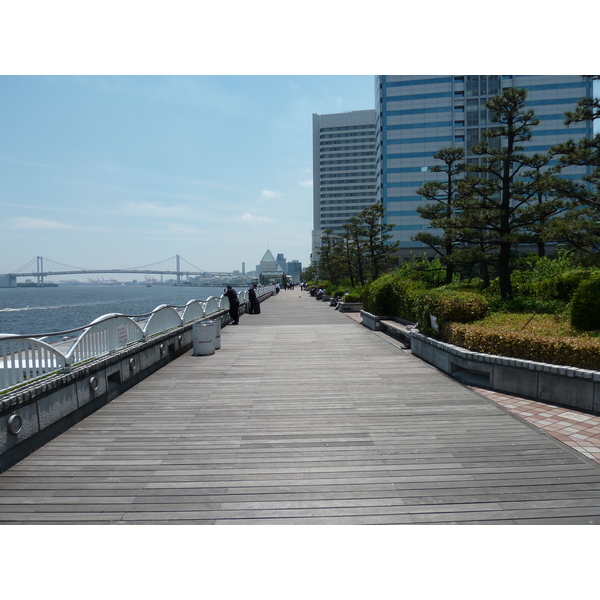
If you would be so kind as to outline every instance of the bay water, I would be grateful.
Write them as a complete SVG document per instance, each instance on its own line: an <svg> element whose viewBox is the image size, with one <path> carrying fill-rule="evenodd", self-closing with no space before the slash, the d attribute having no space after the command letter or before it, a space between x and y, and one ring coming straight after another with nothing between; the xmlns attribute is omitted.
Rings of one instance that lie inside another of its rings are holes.
<svg viewBox="0 0 600 600"><path fill-rule="evenodd" d="M224 286L212 287L202 287L159 285L148 287L144 285L119 285L111 286L89 285L61 285L57 287L30 287L0 288L0 334L35 335L65 331L84 326L101 316L111 313L119 313L129 316L144 315L163 304L182 308L191 299L204 301L211 296L218 298L224 293ZM249 288L243 286L234 288L238 292Z"/></svg>

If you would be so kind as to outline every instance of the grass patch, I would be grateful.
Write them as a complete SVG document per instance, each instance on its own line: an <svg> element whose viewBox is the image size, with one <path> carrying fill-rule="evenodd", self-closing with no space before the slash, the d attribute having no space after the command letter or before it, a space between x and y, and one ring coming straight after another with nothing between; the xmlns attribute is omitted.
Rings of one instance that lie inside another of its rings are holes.
<svg viewBox="0 0 600 600"><path fill-rule="evenodd" d="M574 329L570 324L568 315L562 314L548 314L526 313L519 314L513 313L496 313L472 324L496 330L502 330L508 332L525 332L540 335L567 337L598 337L598 333L594 334L584 333Z"/></svg>

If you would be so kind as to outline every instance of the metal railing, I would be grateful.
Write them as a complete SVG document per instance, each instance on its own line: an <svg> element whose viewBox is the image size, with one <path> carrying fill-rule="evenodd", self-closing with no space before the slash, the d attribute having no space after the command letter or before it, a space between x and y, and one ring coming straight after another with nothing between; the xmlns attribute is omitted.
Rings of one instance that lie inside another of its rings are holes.
<svg viewBox="0 0 600 600"><path fill-rule="evenodd" d="M36 379L48 373L57 372L65 368L66 364L66 358L59 350L42 340L30 338L20 338L16 336L2 335L0 339L0 390L17 385L24 381Z"/></svg>
<svg viewBox="0 0 600 600"><path fill-rule="evenodd" d="M229 308L229 300L226 296L211 297L203 301L190 299L183 308L164 304L143 315L123 315L119 313L113 313L101 316L86 326L65 331L29 336L6 334L0 334L0 392L4 392L12 388L49 375L67 371L75 365L114 352L131 344L146 340L152 337L212 315L218 312ZM273 291L273 286L266 286L258 289L258 295L262 296ZM247 291L242 291L237 293L241 304L248 301Z"/></svg>
<svg viewBox="0 0 600 600"><path fill-rule="evenodd" d="M131 343L145 339L144 330L130 317L115 313L102 316L94 321L77 337L75 341L65 354L66 365L70 366L108 353L119 348L127 346Z"/></svg>

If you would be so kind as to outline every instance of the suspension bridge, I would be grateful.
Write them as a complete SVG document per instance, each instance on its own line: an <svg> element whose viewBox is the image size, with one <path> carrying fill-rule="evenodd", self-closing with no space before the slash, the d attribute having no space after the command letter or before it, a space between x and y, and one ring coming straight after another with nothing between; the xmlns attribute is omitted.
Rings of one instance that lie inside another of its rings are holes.
<svg viewBox="0 0 600 600"><path fill-rule="evenodd" d="M71 276L85 274L117 274L174 275L179 286L183 277L196 276L223 275L219 273L208 273L178 255L174 256L148 265L125 268L114 268L102 269L81 267L63 264L53 260L38 256L21 267L6 275L0 275L0 287L10 287L15 284L18 277L36 278L37 285L44 286L44 277L66 275Z"/></svg>

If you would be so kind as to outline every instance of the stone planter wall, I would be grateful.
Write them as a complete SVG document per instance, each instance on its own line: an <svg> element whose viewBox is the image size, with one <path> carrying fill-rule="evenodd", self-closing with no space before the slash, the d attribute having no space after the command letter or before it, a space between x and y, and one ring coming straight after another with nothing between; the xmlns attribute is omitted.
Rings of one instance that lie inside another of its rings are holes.
<svg viewBox="0 0 600 600"><path fill-rule="evenodd" d="M340 312L358 312L362 311L363 307L363 303L341 302L338 303L338 308Z"/></svg>
<svg viewBox="0 0 600 600"><path fill-rule="evenodd" d="M386 317L374 315L363 310L360 311L362 319L362 324L374 331L381 331L382 329L381 321L390 318Z"/></svg>
<svg viewBox="0 0 600 600"><path fill-rule="evenodd" d="M600 372L506 357L475 352L434 339L419 333L411 333L411 348L413 354L460 381L464 383L567 407L600 415Z"/></svg>

